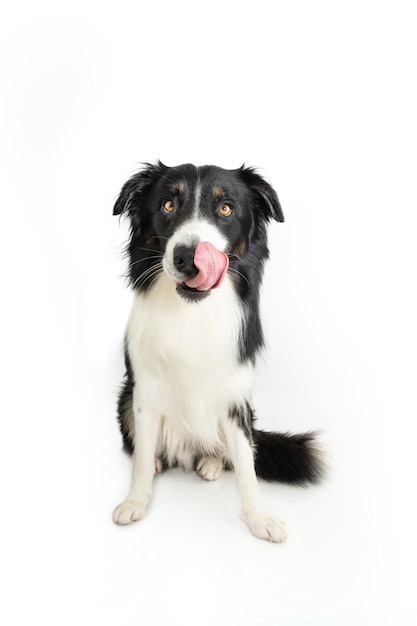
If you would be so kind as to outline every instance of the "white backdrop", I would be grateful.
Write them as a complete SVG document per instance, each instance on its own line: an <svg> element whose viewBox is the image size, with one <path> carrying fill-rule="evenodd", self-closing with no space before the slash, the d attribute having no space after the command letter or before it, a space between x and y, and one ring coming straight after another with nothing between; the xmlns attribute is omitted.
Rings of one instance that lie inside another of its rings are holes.
<svg viewBox="0 0 417 626"><path fill-rule="evenodd" d="M412 623L415 591L410 569L415 550L416 316L416 23L411 2L238 1L178 2L49 1L4 3L0 22L2 135L1 144L1 357L2 361L1 474L1 558L4 623L85 624L99 623L271 625ZM232 475L224 475L217 484L205 484L194 476L172 471L158 478L147 519L126 529L112 525L111 512L127 490L131 462L122 452L114 407L122 371L122 339L131 296L122 281L126 225L112 217L112 207L122 183L144 162L159 158L170 165L186 162L257 166L278 191L287 222L270 227L271 258L264 281L263 310L268 349L257 370L255 398L260 427L295 431L320 429L333 467L324 485L306 490L262 484L269 506L286 521L289 535L286 545L271 545L252 538L241 520Z"/></svg>

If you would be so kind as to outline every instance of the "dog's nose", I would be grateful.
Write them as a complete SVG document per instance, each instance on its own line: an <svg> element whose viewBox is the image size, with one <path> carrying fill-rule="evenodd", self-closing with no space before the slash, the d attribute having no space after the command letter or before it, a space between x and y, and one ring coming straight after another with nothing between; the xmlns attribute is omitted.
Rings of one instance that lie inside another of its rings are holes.
<svg viewBox="0 0 417 626"><path fill-rule="evenodd" d="M198 274L198 270L194 263L194 259L195 247L192 247L184 245L177 245L174 249L173 255L173 259L175 267L178 271L182 273L185 277L190 278L194 277Z"/></svg>

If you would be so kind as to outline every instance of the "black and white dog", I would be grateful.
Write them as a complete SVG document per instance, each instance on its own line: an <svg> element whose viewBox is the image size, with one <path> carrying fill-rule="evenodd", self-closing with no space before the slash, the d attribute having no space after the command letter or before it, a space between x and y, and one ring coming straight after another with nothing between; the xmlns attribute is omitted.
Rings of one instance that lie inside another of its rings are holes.
<svg viewBox="0 0 417 626"><path fill-rule="evenodd" d="M293 435L265 432L254 428L254 415L251 405L252 375L256 358L264 343L259 311L259 295L264 263L268 256L266 229L269 220L284 221L278 197L272 187L251 168L227 170L214 166L197 167L190 164L170 168L159 163L147 166L124 185L114 208L114 215L126 214L130 217L131 234L128 246L130 281L134 291L133 305L127 326L125 345L126 374L118 405L118 415L125 447L134 454L133 474L128 497L114 510L113 521L119 524L128 524L144 517L151 494L154 473L175 466L196 470L205 480L217 480L223 468L234 468L246 524L255 536L279 543L286 538L282 522L269 516L262 502L257 477L297 484L316 482L321 478L323 467L313 434Z"/></svg>

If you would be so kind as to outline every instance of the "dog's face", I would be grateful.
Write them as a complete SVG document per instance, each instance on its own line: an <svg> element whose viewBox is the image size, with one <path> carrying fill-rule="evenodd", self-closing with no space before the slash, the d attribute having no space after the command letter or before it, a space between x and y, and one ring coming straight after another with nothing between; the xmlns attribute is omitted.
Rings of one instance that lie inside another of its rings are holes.
<svg viewBox="0 0 417 626"><path fill-rule="evenodd" d="M230 270L235 269L237 277L244 270L245 260L255 264L257 260L261 266L267 255L265 225L270 218L283 222L283 215L276 193L266 181L250 168L227 170L214 166L197 167L189 164L169 168L159 163L154 166L148 166L129 180L124 186L114 208L114 215L127 211L131 221L131 239L129 244L130 264L130 276L133 286L138 289L148 289L157 275L163 270L176 283L178 295L190 301L198 301L208 296L212 289L220 286L230 262Z"/></svg>

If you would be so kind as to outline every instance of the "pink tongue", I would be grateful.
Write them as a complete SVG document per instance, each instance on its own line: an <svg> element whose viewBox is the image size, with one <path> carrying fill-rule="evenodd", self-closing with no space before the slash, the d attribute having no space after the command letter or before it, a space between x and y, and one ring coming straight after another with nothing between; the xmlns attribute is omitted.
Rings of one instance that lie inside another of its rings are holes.
<svg viewBox="0 0 417 626"><path fill-rule="evenodd" d="M197 276L186 280L185 283L188 287L195 288L202 292L210 289L219 287L225 276L229 263L228 257L225 253L220 251L214 246L207 242L200 242L196 248L194 258L194 263L199 271Z"/></svg>

